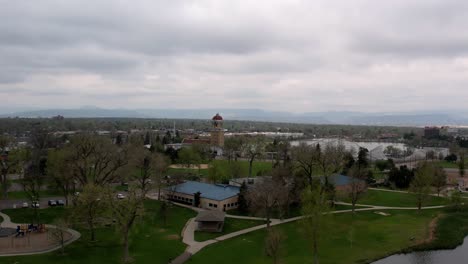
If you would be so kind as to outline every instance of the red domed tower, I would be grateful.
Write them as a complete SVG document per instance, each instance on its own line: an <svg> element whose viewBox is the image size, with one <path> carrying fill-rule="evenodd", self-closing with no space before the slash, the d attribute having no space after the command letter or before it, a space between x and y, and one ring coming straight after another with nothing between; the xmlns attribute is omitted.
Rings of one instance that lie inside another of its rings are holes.
<svg viewBox="0 0 468 264"><path fill-rule="evenodd" d="M211 145L221 147L225 146L224 145L224 137L223 120L222 116L220 116L218 112L212 119L212 123L213 127L211 131L211 137L210 141Z"/></svg>

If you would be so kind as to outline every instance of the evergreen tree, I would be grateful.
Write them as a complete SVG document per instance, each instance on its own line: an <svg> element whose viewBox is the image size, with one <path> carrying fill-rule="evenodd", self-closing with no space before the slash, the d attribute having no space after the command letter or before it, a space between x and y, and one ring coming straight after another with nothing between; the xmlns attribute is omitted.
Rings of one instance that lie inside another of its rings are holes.
<svg viewBox="0 0 468 264"><path fill-rule="evenodd" d="M150 133L148 130L145 135L144 144L144 145L148 145L151 144Z"/></svg>
<svg viewBox="0 0 468 264"><path fill-rule="evenodd" d="M360 147L359 149L358 156L358 162L357 160L358 165L361 169L363 168L367 168L369 165L368 155L369 151L368 149Z"/></svg>
<svg viewBox="0 0 468 264"><path fill-rule="evenodd" d="M243 182L240 188L238 200L238 208L239 212L243 214L247 214L248 212L249 207L248 202L246 198L247 190L247 186L245 182Z"/></svg>
<svg viewBox="0 0 468 264"><path fill-rule="evenodd" d="M196 192L194 195L194 202L193 206L195 207L199 207L200 203L201 194L200 192Z"/></svg>

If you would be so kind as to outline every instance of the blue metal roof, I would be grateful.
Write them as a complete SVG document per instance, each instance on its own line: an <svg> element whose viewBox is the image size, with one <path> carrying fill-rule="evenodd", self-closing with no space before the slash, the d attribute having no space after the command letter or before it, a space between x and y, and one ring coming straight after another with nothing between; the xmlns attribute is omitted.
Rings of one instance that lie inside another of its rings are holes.
<svg viewBox="0 0 468 264"><path fill-rule="evenodd" d="M240 188L235 186L228 185L222 184L211 184L192 181L187 181L183 183L178 185L168 187L167 189L175 192L182 193L190 195L200 192L202 198L205 198L218 201L221 201L234 196L238 195Z"/></svg>

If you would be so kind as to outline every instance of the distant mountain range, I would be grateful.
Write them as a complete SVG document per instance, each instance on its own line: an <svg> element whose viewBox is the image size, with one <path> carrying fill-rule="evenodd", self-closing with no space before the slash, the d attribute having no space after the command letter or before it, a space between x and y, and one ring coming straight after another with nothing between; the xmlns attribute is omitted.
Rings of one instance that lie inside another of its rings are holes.
<svg viewBox="0 0 468 264"><path fill-rule="evenodd" d="M110 117L133 118L206 119L208 119L218 112L227 120L241 120L315 124L333 124L366 125L413 126L447 125L468 125L468 112L458 111L436 111L396 113L382 113L344 112L315 112L295 114L297 113L269 111L257 109L130 109L106 109L95 107L84 107L76 109L56 109L34 110L0 114L0 117L20 117L33 118L42 117L46 118L61 115L67 118L87 118Z"/></svg>

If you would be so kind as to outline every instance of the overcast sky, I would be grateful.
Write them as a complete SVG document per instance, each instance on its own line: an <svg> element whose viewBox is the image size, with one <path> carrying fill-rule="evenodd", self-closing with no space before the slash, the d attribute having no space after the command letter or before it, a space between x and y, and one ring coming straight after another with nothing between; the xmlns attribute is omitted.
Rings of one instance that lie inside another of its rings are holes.
<svg viewBox="0 0 468 264"><path fill-rule="evenodd" d="M327 0L281 1L267 0L205 1L159 0L143 1L91 0L69 1L40 1L0 0L0 98L4 108L72 108L87 105L109 108L255 108L296 112L347 110L371 112L456 108L467 108L468 90L468 0L395 0L387 1L365 0L341 1Z"/></svg>

